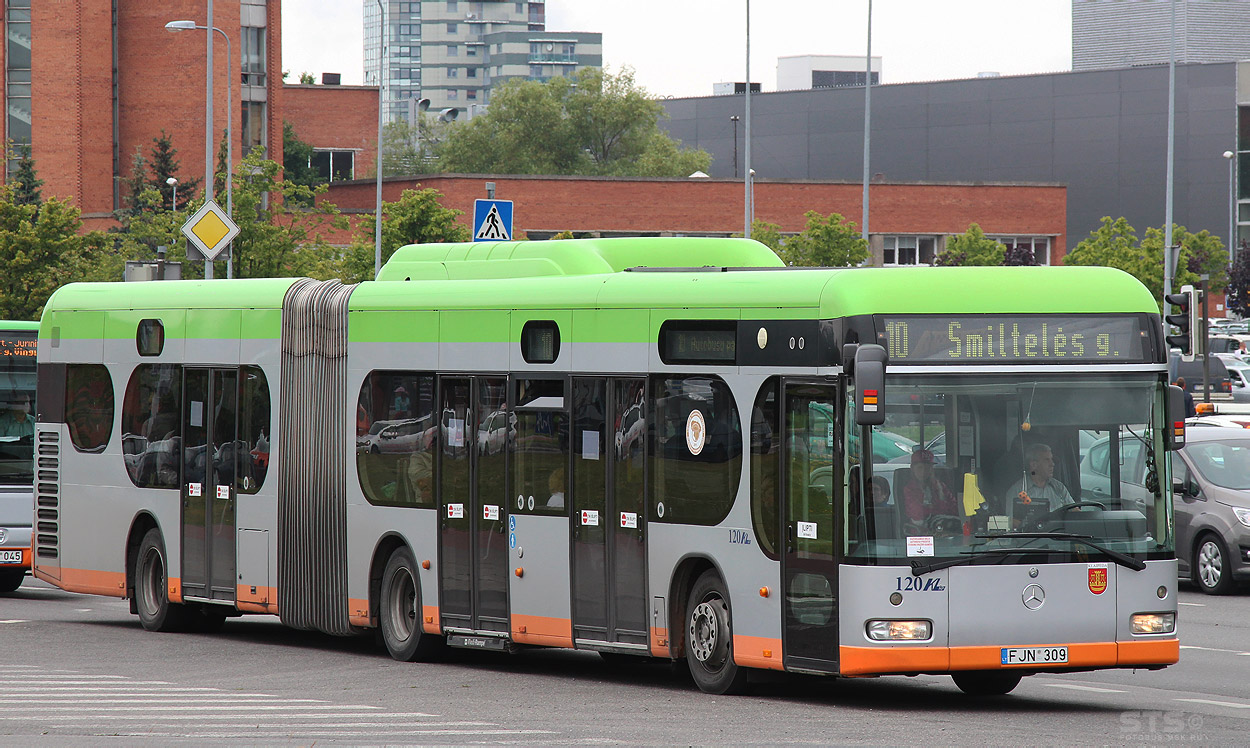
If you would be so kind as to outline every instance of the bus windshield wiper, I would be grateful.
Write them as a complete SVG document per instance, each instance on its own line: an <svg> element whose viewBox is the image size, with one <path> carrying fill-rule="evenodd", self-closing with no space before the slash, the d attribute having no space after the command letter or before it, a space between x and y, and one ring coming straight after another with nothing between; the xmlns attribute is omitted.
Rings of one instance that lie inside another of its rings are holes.
<svg viewBox="0 0 1250 748"><path fill-rule="evenodd" d="M973 537L980 539L1021 538L1034 539L1046 539L1065 540L1084 545L1105 555L1118 564L1136 571L1144 570L1147 566L1144 562L1122 553L1107 548L1092 541L1092 536L1061 532L1008 532L997 534L978 534Z"/></svg>
<svg viewBox="0 0 1250 748"><path fill-rule="evenodd" d="M1032 547L1015 547L1013 548L999 548L963 551L960 558L943 560L930 563L922 563L917 560L912 562L912 575L917 577L934 571L959 565L971 564L976 559L992 555L1035 554L1068 554L1068 550Z"/></svg>

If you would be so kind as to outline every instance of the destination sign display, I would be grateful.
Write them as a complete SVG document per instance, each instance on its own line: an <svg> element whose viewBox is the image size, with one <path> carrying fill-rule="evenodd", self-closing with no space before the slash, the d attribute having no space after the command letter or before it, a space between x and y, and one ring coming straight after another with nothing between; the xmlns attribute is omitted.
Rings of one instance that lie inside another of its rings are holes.
<svg viewBox="0 0 1250 748"><path fill-rule="evenodd" d="M1147 363L1151 361L1151 342L1148 327L1149 315L990 315L920 316L880 316L876 318L878 336L883 337L890 363Z"/></svg>
<svg viewBox="0 0 1250 748"><path fill-rule="evenodd" d="M737 352L737 329L735 321L715 322L690 321L665 323L660 334L661 359L667 363L735 364Z"/></svg>
<svg viewBox="0 0 1250 748"><path fill-rule="evenodd" d="M28 359L33 363L36 357L36 349L37 345L35 331L27 333L0 333L0 359Z"/></svg>

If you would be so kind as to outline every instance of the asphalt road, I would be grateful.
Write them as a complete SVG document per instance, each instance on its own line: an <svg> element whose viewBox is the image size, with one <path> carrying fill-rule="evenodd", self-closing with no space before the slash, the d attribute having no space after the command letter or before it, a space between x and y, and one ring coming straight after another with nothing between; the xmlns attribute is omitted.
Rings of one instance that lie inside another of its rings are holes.
<svg viewBox="0 0 1250 748"><path fill-rule="evenodd" d="M992 699L966 698L946 676L842 680L773 675L745 697L708 697L666 664L618 665L586 652L532 650L513 655L454 651L443 664L394 663L370 638L345 639L288 630L269 617L234 618L217 634L156 634L143 631L123 600L69 594L30 580L16 594L0 599L0 745L125 745L504 744L749 745L753 744L994 745L1246 745L1250 727L1250 594L1218 599L1182 590L1182 656L1180 664L1159 672L1112 671L1027 677L1011 696Z"/></svg>

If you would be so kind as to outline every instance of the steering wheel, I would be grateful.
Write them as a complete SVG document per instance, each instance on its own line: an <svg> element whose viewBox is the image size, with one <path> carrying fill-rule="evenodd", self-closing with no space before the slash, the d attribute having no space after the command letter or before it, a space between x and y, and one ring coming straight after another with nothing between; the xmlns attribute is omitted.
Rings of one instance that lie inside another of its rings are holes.
<svg viewBox="0 0 1250 748"><path fill-rule="evenodd" d="M962 535L963 529L963 519L955 515L939 514L934 514L925 518L924 525L936 535L943 536L951 536Z"/></svg>
<svg viewBox="0 0 1250 748"><path fill-rule="evenodd" d="M1037 519L1034 523L1036 527L1040 529L1044 524L1050 521L1059 519L1065 513L1073 509L1088 507L1096 507L1103 511L1107 511L1107 506L1101 502L1088 500L1083 500L1064 505L1056 509L1049 511Z"/></svg>

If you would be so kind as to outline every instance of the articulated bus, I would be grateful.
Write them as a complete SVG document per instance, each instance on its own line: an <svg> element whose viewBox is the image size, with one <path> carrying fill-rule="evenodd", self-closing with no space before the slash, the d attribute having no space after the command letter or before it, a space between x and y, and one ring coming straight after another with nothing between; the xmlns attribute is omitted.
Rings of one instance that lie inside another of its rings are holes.
<svg viewBox="0 0 1250 748"><path fill-rule="evenodd" d="M39 330L35 575L63 589L128 598L146 630L214 629L227 617L263 612L295 628L348 636L374 629L397 660L428 659L447 646L501 650L542 645L686 661L699 688L713 693L739 692L753 669L854 676L948 674L970 694L1007 693L1025 675L1113 668L1161 668L1178 660L1175 554L1167 453L1184 441L1178 391L1169 387L1159 307L1129 275L1107 268L787 269L765 246L743 239L638 238L411 246L398 249L374 281L353 286L304 279L68 285L49 300ZM1114 460L1091 461L1092 445L1145 445L1150 485L1129 490Z"/></svg>
<svg viewBox="0 0 1250 748"><path fill-rule="evenodd" d="M34 401L36 390L36 352L37 322L0 321L0 593L11 592L19 588L31 566L32 492L33 468Z"/></svg>

